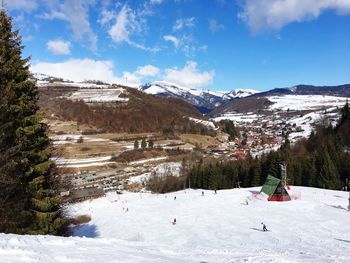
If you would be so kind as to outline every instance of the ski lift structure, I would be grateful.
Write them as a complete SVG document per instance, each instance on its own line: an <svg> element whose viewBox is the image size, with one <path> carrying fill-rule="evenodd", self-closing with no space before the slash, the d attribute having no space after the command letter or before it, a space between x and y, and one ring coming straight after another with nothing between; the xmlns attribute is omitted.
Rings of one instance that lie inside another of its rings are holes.
<svg viewBox="0 0 350 263"><path fill-rule="evenodd" d="M260 192L261 193L262 192L268 195L268 201L277 201L281 202L285 201L289 201L292 199L291 198L287 190L289 187L287 184L287 178L286 167L285 163L280 165L281 169L281 179L279 179L273 176L269 175L268 175L266 180Z"/></svg>

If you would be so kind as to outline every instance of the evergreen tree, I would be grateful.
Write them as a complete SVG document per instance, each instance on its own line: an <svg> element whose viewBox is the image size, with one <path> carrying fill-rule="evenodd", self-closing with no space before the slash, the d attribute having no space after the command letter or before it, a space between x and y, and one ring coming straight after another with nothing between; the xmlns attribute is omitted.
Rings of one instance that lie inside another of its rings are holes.
<svg viewBox="0 0 350 263"><path fill-rule="evenodd" d="M141 142L141 148L144 149L148 146L147 145L145 138L143 138Z"/></svg>
<svg viewBox="0 0 350 263"><path fill-rule="evenodd" d="M348 100L347 100L345 105L344 106L341 110L341 117L340 124L344 123L346 119L348 119L350 115L350 111L349 107Z"/></svg>
<svg viewBox="0 0 350 263"><path fill-rule="evenodd" d="M50 161L51 151L50 142L47 135L47 126L41 122L42 116L38 113L37 100L37 88L31 78L29 70L29 59L21 59L21 52L23 48L18 31L12 31L12 21L2 9L0 15L0 232L10 233L49 234L57 234L64 222L60 209L60 199L55 193L53 186L53 179L54 163Z"/></svg>
<svg viewBox="0 0 350 263"><path fill-rule="evenodd" d="M261 167L259 166L253 167L255 166L251 167L250 175L251 179L250 187L251 186L259 186L261 185L260 181L261 171Z"/></svg>
<svg viewBox="0 0 350 263"><path fill-rule="evenodd" d="M239 131L235 126L233 121L229 120L227 121L223 121L224 123L223 132L229 134L229 140L234 140L235 138L240 136Z"/></svg>
<svg viewBox="0 0 350 263"><path fill-rule="evenodd" d="M319 175L318 186L318 187L323 188L338 189L340 185L339 176L337 169L329 154L329 152L328 147L324 147L321 152L318 153L316 160L317 167Z"/></svg>
<svg viewBox="0 0 350 263"><path fill-rule="evenodd" d="M134 141L134 149L138 149L139 147L139 143L137 139Z"/></svg>

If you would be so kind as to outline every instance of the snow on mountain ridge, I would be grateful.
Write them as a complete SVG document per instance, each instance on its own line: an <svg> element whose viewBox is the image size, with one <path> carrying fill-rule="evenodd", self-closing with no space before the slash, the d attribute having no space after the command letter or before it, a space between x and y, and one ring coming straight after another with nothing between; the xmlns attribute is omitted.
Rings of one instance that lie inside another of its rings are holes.
<svg viewBox="0 0 350 263"><path fill-rule="evenodd" d="M250 89L239 89L228 92L224 91L220 91L206 90L190 88L178 85L177 84L164 81L155 81L146 84L139 87L139 90L143 91L149 94L166 96L171 97L176 97L187 101L196 106L211 109L220 105L228 101L236 98L240 98L244 97L249 96L258 92L258 91Z"/></svg>
<svg viewBox="0 0 350 263"><path fill-rule="evenodd" d="M227 92L228 91L218 91L198 89L181 86L177 84L164 81L155 81L146 84L139 87L139 89L147 93L156 95L162 92L170 91L176 94L180 95L181 93L188 92L194 95L199 96L207 93L217 97L224 98L222 97L231 98L244 97L261 92L253 89L238 89Z"/></svg>
<svg viewBox="0 0 350 263"><path fill-rule="evenodd" d="M260 91L252 89L235 89L237 90L233 90L227 93L226 94L231 97L234 98L240 98L249 96L260 92Z"/></svg>
<svg viewBox="0 0 350 263"><path fill-rule="evenodd" d="M214 96L221 97L225 94L225 92L215 91L205 90L190 88L178 85L177 84L164 81L154 81L141 86L140 87L139 89L146 92L147 93L156 95L157 94L164 92L171 92L178 95L181 95L185 93L189 93L196 96L200 96L204 94L204 93L208 93Z"/></svg>

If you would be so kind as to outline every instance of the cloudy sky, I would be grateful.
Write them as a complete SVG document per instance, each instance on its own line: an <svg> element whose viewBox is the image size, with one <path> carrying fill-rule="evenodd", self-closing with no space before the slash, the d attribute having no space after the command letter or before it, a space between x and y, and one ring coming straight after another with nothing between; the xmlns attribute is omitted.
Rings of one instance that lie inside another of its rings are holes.
<svg viewBox="0 0 350 263"><path fill-rule="evenodd" d="M19 29L23 37L25 56L31 56L32 71L44 73L78 81L86 79L98 79L116 83L139 84L155 80L163 80L190 87L217 90L230 90L238 88L251 88L262 90L299 84L330 85L350 83L350 0L143 0L116 1L112 0L4 0L6 8L13 19L15 27Z"/></svg>

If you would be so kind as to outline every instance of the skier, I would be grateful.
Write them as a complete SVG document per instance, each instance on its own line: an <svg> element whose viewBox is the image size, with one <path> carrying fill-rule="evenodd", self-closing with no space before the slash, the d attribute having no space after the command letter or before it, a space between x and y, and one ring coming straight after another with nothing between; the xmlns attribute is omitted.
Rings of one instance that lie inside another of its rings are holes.
<svg viewBox="0 0 350 263"><path fill-rule="evenodd" d="M260 223L263 225L263 229L264 233L266 231L268 231L265 224L262 222Z"/></svg>
<svg viewBox="0 0 350 263"><path fill-rule="evenodd" d="M202 196L204 196L204 191L202 191Z"/></svg>
<svg viewBox="0 0 350 263"><path fill-rule="evenodd" d="M176 200L176 196L174 196L174 200Z"/></svg>
<svg viewBox="0 0 350 263"><path fill-rule="evenodd" d="M215 188L214 193L215 194L217 194L217 190Z"/></svg>
<svg viewBox="0 0 350 263"><path fill-rule="evenodd" d="M176 219L175 217L172 223L174 226L176 223Z"/></svg>

